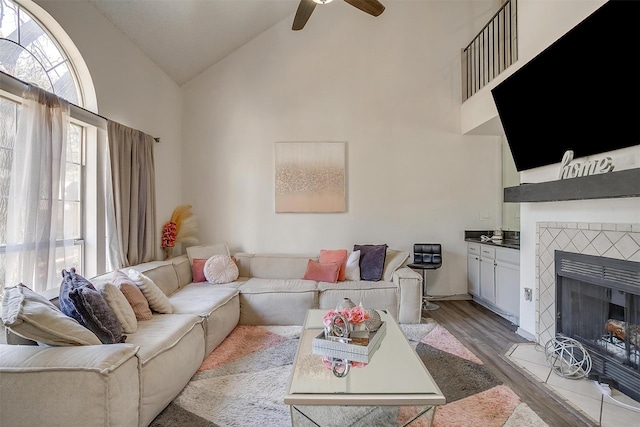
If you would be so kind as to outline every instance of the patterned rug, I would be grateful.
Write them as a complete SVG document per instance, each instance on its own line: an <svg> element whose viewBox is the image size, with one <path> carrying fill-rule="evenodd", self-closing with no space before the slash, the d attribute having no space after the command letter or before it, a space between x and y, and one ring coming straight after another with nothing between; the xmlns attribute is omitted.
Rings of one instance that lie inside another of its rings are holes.
<svg viewBox="0 0 640 427"><path fill-rule="evenodd" d="M152 427L168 427L285 426L291 426L289 407L283 403L301 328L297 326L238 326L204 361L198 371L180 394L152 423ZM447 404L438 407L433 425L437 427L509 427L548 426L507 386L501 383L480 360L445 329L430 318L426 323L415 325L402 325L403 331L446 397ZM375 425L390 425L380 422Z"/></svg>

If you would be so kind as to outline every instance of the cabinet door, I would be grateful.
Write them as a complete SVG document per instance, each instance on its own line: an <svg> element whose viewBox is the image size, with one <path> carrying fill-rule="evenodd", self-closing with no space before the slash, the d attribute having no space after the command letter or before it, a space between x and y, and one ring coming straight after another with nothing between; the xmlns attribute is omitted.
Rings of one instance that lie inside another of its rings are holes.
<svg viewBox="0 0 640 427"><path fill-rule="evenodd" d="M520 285L519 281L520 277L518 267L498 262L496 268L496 306L508 313L519 317L519 305Z"/></svg>
<svg viewBox="0 0 640 427"><path fill-rule="evenodd" d="M495 304L495 267L493 259L489 260L482 259L480 263L480 287L481 295L480 295L483 300L492 304Z"/></svg>
<svg viewBox="0 0 640 427"><path fill-rule="evenodd" d="M480 260L478 255L468 254L468 292L472 295L480 297Z"/></svg>

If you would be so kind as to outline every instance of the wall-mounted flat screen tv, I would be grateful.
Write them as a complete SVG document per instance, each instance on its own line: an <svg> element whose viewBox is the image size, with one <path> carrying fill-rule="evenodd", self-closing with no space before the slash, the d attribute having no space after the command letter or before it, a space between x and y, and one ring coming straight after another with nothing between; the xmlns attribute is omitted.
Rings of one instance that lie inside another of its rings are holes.
<svg viewBox="0 0 640 427"><path fill-rule="evenodd" d="M492 93L518 172L560 162L565 151L573 149L575 158L596 154L640 144L640 1L610 0L550 46L494 88Z"/></svg>

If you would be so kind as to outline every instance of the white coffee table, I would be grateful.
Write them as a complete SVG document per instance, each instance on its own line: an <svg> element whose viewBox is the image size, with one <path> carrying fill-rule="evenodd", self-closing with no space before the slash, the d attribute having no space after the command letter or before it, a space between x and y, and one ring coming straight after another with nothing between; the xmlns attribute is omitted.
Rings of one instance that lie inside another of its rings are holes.
<svg viewBox="0 0 640 427"><path fill-rule="evenodd" d="M323 362L321 355L312 353L312 341L323 330L322 317L327 310L308 310L293 366L284 403L290 405L293 425L312 426L335 426L410 425L414 420L431 424L437 405L446 404L445 397L409 343L393 317L383 311L379 311L382 319L386 324L386 333L379 347L365 367L352 367L344 378L337 377Z"/></svg>

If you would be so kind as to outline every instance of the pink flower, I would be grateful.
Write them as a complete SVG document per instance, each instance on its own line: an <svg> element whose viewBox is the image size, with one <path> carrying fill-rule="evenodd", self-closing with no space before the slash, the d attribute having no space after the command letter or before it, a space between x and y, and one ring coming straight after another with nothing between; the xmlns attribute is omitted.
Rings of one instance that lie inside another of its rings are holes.
<svg viewBox="0 0 640 427"><path fill-rule="evenodd" d="M362 323L367 320L370 316L362 306L357 306L350 309L344 310L343 314L351 324L358 324Z"/></svg>

